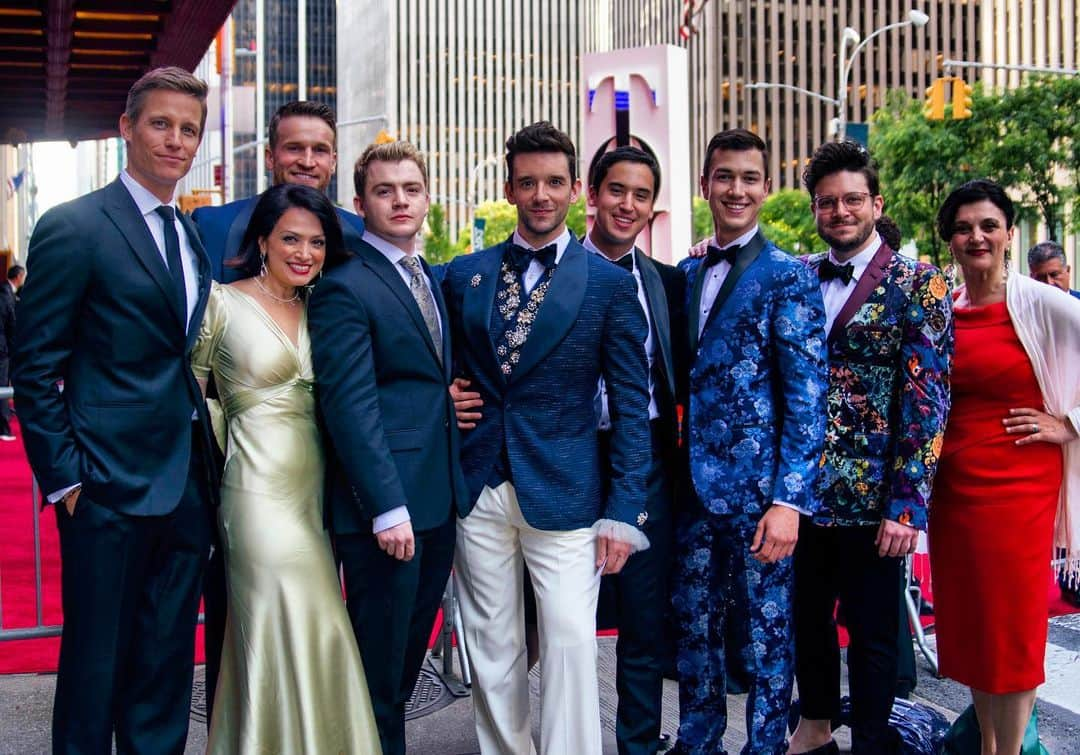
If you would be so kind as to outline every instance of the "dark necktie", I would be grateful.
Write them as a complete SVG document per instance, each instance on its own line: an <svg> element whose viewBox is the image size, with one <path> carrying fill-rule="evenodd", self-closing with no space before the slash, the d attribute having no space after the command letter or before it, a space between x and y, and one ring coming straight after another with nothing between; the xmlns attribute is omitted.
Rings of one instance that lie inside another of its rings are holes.
<svg viewBox="0 0 1080 755"><path fill-rule="evenodd" d="M632 251L615 260L612 260L613 263L621 267L632 274L634 269L633 253Z"/></svg>
<svg viewBox="0 0 1080 755"><path fill-rule="evenodd" d="M557 248L555 244L551 244L539 250L533 250L511 243L507 251L507 260L512 269L519 275L524 275L533 259L537 260L544 266L545 270L552 268L555 264L556 252Z"/></svg>
<svg viewBox="0 0 1080 755"><path fill-rule="evenodd" d="M722 261L727 261L730 265L734 265L738 251L742 248L737 246L732 246L722 249L709 245L704 263L704 267L710 267Z"/></svg>
<svg viewBox="0 0 1080 755"><path fill-rule="evenodd" d="M154 210L163 220L166 258L167 264L174 288L174 294L180 310L186 322L187 310L187 300L186 287L180 253L178 235L175 226L175 212L173 206L161 205Z"/></svg>
<svg viewBox="0 0 1080 755"><path fill-rule="evenodd" d="M823 283L836 279L840 280L846 285L850 283L853 278L853 263L847 263L840 265L835 264L829 259L824 259L821 263L818 270L819 280Z"/></svg>

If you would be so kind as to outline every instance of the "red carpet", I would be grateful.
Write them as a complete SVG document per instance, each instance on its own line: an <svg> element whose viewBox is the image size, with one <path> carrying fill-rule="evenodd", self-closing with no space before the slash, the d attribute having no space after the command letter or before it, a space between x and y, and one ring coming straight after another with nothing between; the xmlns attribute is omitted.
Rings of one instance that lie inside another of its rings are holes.
<svg viewBox="0 0 1080 755"><path fill-rule="evenodd" d="M0 602L3 629L31 627L36 623L34 575L33 518L38 517L41 535L43 586L42 612L44 625L61 624L59 545L54 512L49 508L39 512L37 502L31 500L31 477L15 419L11 422L20 442L0 442L0 534ZM55 671L59 647L59 637L34 640L0 641L0 674ZM1061 600L1057 587L1051 581L1048 587L1050 594L1050 616L1074 613L1077 609ZM928 556L916 556L916 574L920 576L927 599L932 601L932 582L928 578ZM202 630L200 626L196 644L196 661L202 662ZM933 622L931 617L923 617L924 624Z"/></svg>
<svg viewBox="0 0 1080 755"><path fill-rule="evenodd" d="M59 545L55 514L50 506L41 511L37 502L32 500L31 475L21 440L21 432L14 417L11 422L18 442L0 442L0 537L0 602L3 629L28 628L36 625L34 569L33 518L38 517L41 539L43 625L58 625L62 623ZM0 641L0 674L40 672L51 672L56 670L60 640L58 636L41 639ZM198 631L196 660L202 661L202 627Z"/></svg>

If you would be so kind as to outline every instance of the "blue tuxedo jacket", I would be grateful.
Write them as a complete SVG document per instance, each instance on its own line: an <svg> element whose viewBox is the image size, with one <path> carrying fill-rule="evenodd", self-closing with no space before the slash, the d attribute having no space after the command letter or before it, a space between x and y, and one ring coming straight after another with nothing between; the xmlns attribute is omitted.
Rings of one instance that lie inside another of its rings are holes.
<svg viewBox="0 0 1080 755"><path fill-rule="evenodd" d="M555 271L519 360L508 380L501 372L489 331L505 243L473 254L456 257L446 269L443 285L452 328L457 372L471 379L484 402L482 421L464 436L461 459L472 507L489 478L505 443L511 476L522 512L531 527L546 530L564 530L588 527L601 517L638 525L643 522L650 451L647 368L644 346L646 322L637 299L636 283L629 273L592 254L572 239ZM610 457L610 491L603 501L594 401L600 375L606 379L613 430Z"/></svg>
<svg viewBox="0 0 1080 755"><path fill-rule="evenodd" d="M225 283L234 282L239 276L234 269L224 267L224 261L237 255L242 239L258 199L258 195L219 206L196 208L191 217L197 227L211 265L211 274L214 280ZM342 227L346 248L354 252L361 242L364 231L363 220L358 215L338 207L337 211Z"/></svg>
<svg viewBox="0 0 1080 755"><path fill-rule="evenodd" d="M802 263L766 241L763 249L743 273L728 297L714 306L700 339L696 330L702 288L701 259L684 259L680 264L688 278L689 337L698 347L692 350L689 383L689 447L692 484L703 507L714 514L759 516L776 499L813 512L820 505L813 491L824 442L828 377L823 304L818 281Z"/></svg>

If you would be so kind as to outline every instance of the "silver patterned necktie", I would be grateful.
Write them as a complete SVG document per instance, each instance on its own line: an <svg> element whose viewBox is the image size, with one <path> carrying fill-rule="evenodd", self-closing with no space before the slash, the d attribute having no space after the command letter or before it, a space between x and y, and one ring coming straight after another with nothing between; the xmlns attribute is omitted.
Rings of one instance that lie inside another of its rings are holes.
<svg viewBox="0 0 1080 755"><path fill-rule="evenodd" d="M443 359L442 338L435 303L431 292L428 287L422 267L418 258L413 255L406 255L398 262L409 273L410 281L409 289L418 306L433 342L438 359L441 364Z"/></svg>

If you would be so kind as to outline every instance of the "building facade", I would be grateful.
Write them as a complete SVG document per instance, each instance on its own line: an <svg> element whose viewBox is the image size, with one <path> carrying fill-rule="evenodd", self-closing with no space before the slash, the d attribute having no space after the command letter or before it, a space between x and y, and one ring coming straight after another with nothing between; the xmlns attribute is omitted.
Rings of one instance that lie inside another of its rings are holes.
<svg viewBox="0 0 1080 755"><path fill-rule="evenodd" d="M378 118L354 129L338 150L340 171L350 176L352 164L381 128L420 147L428 161L431 200L445 206L452 233L468 222L473 204L501 197L504 171L500 160L507 137L524 125L546 118L578 140L580 117L579 54L587 49L581 30L592 0L360 0L338 8L339 117L343 120ZM353 190L342 181L337 195L342 203L351 202ZM358 45L348 40L378 39L378 45Z"/></svg>

